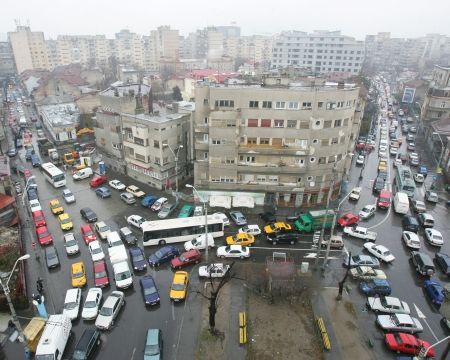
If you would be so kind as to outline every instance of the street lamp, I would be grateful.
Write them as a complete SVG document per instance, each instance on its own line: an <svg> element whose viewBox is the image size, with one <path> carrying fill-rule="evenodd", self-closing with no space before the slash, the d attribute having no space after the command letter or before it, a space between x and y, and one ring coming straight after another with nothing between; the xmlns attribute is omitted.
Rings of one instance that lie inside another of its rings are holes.
<svg viewBox="0 0 450 360"><path fill-rule="evenodd" d="M175 159L175 164L176 182L176 200L178 203L178 157L180 149L184 148L182 147L184 146L180 144L176 149L176 152L173 151L173 150L168 143L164 143L166 144L163 144L163 148L168 147L169 149L172 153Z"/></svg>
<svg viewBox="0 0 450 360"><path fill-rule="evenodd" d="M208 236L208 230L207 211L207 203L206 199L203 199L198 192L194 186L190 184L186 184L187 189L188 188L192 188L194 192L202 203L203 203L205 224L205 255L206 263L208 264L209 247Z"/></svg>
<svg viewBox="0 0 450 360"><path fill-rule="evenodd" d="M431 134L436 135L437 135L440 141L441 145L441 150L437 166L438 166L438 169L441 168L441 161L442 163L445 148L441 136L438 132L434 132Z"/></svg>
<svg viewBox="0 0 450 360"><path fill-rule="evenodd" d="M10 295L10 290L8 286L10 280L19 261L22 261L30 258L30 254L25 254L17 259L10 274L5 283L2 281L4 280L0 275L0 284L5 294L13 319L15 325L19 334L19 340L22 339L21 342L24 342L25 354L29 354L29 350L27 342L24 334L13 305Z"/></svg>
<svg viewBox="0 0 450 360"><path fill-rule="evenodd" d="M35 176L33 175L29 177L26 182L24 191L22 195L22 204L24 207L25 203L25 196L27 193L28 188L30 184L30 181L35 179Z"/></svg>

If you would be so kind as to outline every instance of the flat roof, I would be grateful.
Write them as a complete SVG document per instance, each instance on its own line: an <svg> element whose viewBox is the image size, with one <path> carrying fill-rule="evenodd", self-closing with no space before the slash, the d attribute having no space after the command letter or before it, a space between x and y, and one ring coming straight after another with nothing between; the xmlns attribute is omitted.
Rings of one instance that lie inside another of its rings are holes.
<svg viewBox="0 0 450 360"><path fill-rule="evenodd" d="M40 106L40 111L49 122L52 126L59 127L70 126L74 125L78 123L79 113L75 103L71 102L72 103L67 103L51 105L46 105Z"/></svg>

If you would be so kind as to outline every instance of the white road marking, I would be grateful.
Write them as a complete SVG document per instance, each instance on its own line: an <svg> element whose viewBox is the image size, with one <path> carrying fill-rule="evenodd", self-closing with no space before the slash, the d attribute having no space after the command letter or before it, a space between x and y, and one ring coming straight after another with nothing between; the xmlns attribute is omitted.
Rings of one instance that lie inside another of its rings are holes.
<svg viewBox="0 0 450 360"><path fill-rule="evenodd" d="M181 321L179 328L178 337L176 345L175 360L177 359L179 346L180 341L181 337L181 332L183 327L185 312L188 299L187 297L184 302L183 313Z"/></svg>
<svg viewBox="0 0 450 360"><path fill-rule="evenodd" d="M136 348L133 348L132 357L131 355L131 360L135 359L134 358L135 352L136 352Z"/></svg>
<svg viewBox="0 0 450 360"><path fill-rule="evenodd" d="M171 310L172 312L172 320L175 321L175 314L174 307L174 303L172 302Z"/></svg>

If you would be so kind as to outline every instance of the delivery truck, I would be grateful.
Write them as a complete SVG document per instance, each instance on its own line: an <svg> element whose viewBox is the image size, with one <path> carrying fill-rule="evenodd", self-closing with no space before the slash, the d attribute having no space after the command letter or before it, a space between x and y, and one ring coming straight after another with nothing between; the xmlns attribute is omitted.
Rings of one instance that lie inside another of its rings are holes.
<svg viewBox="0 0 450 360"><path fill-rule="evenodd" d="M325 229L329 229L332 227L333 221L335 214L334 210L330 209L319 210L309 211L305 214L301 214L298 219L294 223L295 229L300 232L305 232L309 233L314 231L319 230L324 226Z"/></svg>

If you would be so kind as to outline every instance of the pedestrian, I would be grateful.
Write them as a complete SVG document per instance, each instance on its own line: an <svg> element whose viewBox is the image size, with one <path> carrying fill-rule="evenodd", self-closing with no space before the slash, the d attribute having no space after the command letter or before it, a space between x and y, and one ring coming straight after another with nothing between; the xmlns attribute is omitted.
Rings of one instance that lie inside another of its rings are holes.
<svg viewBox="0 0 450 360"><path fill-rule="evenodd" d="M64 171L66 172L67 171L67 167L66 164L63 164Z"/></svg>

